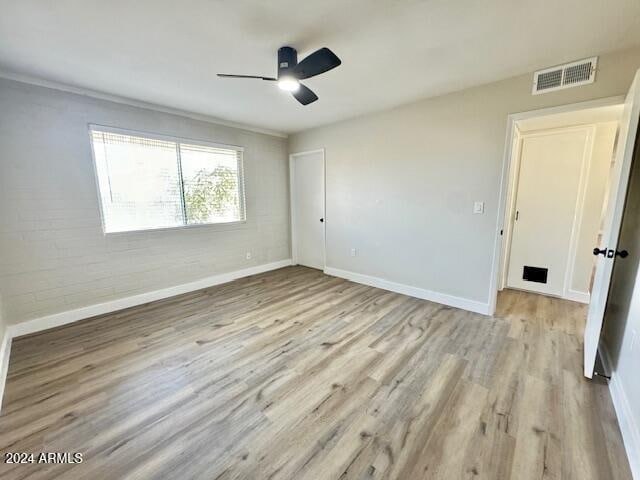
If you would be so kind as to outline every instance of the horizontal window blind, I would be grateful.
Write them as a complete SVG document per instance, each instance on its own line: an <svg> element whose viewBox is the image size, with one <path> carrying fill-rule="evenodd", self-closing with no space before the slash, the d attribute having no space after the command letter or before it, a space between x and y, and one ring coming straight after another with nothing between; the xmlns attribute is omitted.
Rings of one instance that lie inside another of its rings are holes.
<svg viewBox="0 0 640 480"><path fill-rule="evenodd" d="M245 220L244 187L242 164L242 150L236 147L227 148L171 139L151 138L132 132L113 131L92 126L90 133L99 191L104 229L106 233L150 229L180 227L188 225L237 222Z"/></svg>
<svg viewBox="0 0 640 480"><path fill-rule="evenodd" d="M243 190L241 164L238 151L190 144L179 144L184 191L186 220L191 224L228 222L244 218Z"/></svg>

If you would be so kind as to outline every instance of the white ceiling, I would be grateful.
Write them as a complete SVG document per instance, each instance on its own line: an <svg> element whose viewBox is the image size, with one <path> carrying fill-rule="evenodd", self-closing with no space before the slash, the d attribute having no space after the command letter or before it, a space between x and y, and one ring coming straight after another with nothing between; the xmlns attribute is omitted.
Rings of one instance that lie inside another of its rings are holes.
<svg viewBox="0 0 640 480"><path fill-rule="evenodd" d="M505 78L555 64L640 44L640 0L490 0L134 0L0 0L0 69L8 71L286 133L304 129L423 98ZM217 72L275 75L277 49L285 44L298 48L300 58L323 45L332 49L344 62L339 68L304 82L320 96L320 101L304 108L269 81L217 79Z"/></svg>

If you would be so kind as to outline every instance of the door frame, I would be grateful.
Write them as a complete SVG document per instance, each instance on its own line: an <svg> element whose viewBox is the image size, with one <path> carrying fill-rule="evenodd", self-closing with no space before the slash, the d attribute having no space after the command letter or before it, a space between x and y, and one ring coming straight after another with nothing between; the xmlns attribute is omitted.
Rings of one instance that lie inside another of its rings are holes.
<svg viewBox="0 0 640 480"><path fill-rule="evenodd" d="M323 252L323 270L326 269L326 226L327 222L326 213L326 155L324 147L319 149L297 152L289 154L289 187L290 209L291 248L292 256L292 264L298 265L298 255L296 243L296 238L295 205L294 197L295 189L295 158L304 155L322 153L322 212L324 220L322 227L323 236L322 240Z"/></svg>
<svg viewBox="0 0 640 480"><path fill-rule="evenodd" d="M510 114L507 117L506 133L499 193L496 228L493 253L492 270L489 289L489 315L493 315L496 309L498 292L504 288L505 276L504 272L505 258L506 235L502 235L507 228L505 221L508 211L507 207L514 201L513 188L518 173L514 163L519 157L519 149L517 145L519 138L519 133L517 129L517 122L527 119L561 113L576 111L598 107L612 106L624 103L625 96L614 96L599 99L547 108Z"/></svg>
<svg viewBox="0 0 640 480"><path fill-rule="evenodd" d="M542 129L530 132L518 132L518 122L516 122L516 137L514 137L514 144L511 168L512 174L509 180L509 189L505 212L504 239L500 277L500 290L507 287L509 266L511 259L511 250L515 225L514 213L516 209L520 184L520 170L522 159L522 150L523 142L528 138L560 134L565 132L586 131L586 142L583 151L578 182L578 188L569 242L569 248L564 269L564 281L562 287L562 298L587 303L589 299L577 292L572 291L570 287L573 279L580 223L584 210L584 206L593 152L596 129L595 124L574 125L563 127L555 127Z"/></svg>

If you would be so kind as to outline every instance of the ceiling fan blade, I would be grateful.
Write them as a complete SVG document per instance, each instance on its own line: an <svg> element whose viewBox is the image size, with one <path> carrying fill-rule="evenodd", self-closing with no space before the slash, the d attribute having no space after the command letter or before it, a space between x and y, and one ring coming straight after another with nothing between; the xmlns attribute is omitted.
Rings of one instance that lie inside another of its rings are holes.
<svg viewBox="0 0 640 480"><path fill-rule="evenodd" d="M292 92L292 95L303 105L307 105L314 102L318 100L318 96L310 89L304 85L300 84L297 91Z"/></svg>
<svg viewBox="0 0 640 480"><path fill-rule="evenodd" d="M255 79L259 79L269 81L276 81L277 79L272 77L256 76L246 75L224 74L216 74L220 77L229 78L238 78Z"/></svg>
<svg viewBox="0 0 640 480"><path fill-rule="evenodd" d="M342 61L329 49L325 47L316 51L308 56L295 66L293 70L295 76L299 79L306 79L326 72L340 65Z"/></svg>

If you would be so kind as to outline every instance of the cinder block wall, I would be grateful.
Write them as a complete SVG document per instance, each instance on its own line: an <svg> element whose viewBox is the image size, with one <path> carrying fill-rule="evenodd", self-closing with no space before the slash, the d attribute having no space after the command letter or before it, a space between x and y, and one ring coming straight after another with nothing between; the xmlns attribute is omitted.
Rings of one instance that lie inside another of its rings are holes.
<svg viewBox="0 0 640 480"><path fill-rule="evenodd" d="M218 274L290 258L287 139L205 122L179 116L0 79L0 282L5 322L9 324L185 283ZM90 123L243 146L246 190L247 222L238 226L203 226L192 228L103 235L87 127ZM246 252L251 252L251 260L246 259Z"/></svg>

